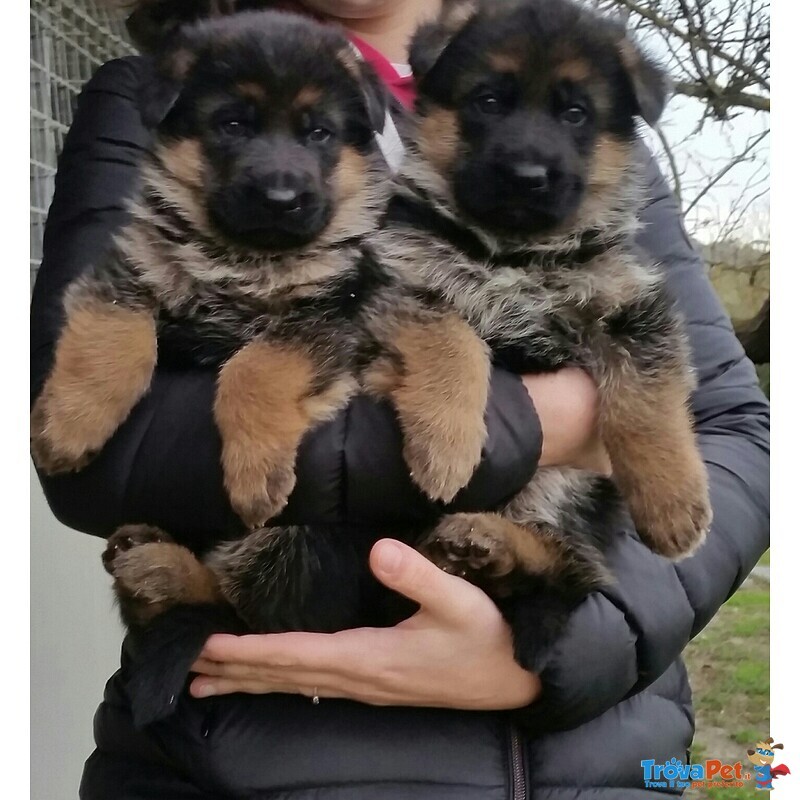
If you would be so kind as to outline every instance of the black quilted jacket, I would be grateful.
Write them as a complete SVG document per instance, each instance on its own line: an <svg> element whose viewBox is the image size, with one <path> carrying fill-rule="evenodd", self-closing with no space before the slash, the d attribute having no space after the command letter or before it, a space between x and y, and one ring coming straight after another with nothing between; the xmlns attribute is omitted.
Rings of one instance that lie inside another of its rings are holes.
<svg viewBox="0 0 800 800"><path fill-rule="evenodd" d="M566 633L543 672L544 697L524 713L533 734L523 736L506 715L423 709L377 708L330 700L315 707L303 698L279 695L182 699L176 717L139 734L132 727L120 672L111 678L95 724L97 749L87 763L80 795L87 800L166 800L237 797L289 800L443 799L625 800L654 794L643 789L641 759L684 758L694 730L690 692L679 654L741 582L768 544L768 406L683 228L674 199L649 154L649 159L650 196L639 244L666 268L671 288L688 321L700 387L692 398L698 433L710 474L715 520L707 543L696 556L676 566L646 550L632 533L622 536L610 555L616 586L588 598L574 613ZM80 474L41 481L53 511L67 525L102 537L124 522L145 521L162 526L198 550L239 528L222 490L218 440L211 412L214 374L160 371L150 392L94 464ZM142 63L135 57L106 64L86 87L62 156L32 308L33 396L45 377L61 321L60 298L65 285L108 246L111 233L124 221L123 199L135 189L138 158L149 144L134 101ZM390 408L359 398L343 414L308 437L300 453L298 487L282 519L288 522L347 522L355 531L425 519L435 512L408 480L400 453L400 435ZM518 377L495 370L488 419L490 435L480 470L456 503L461 509L489 509L524 485L536 467L541 438L536 416Z"/></svg>

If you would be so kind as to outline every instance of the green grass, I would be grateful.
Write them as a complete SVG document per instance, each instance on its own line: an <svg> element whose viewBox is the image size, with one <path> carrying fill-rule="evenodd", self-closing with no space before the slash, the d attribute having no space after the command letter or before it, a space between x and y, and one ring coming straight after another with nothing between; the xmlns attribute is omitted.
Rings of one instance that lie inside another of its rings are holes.
<svg viewBox="0 0 800 800"><path fill-rule="evenodd" d="M755 699L762 696L767 704L769 700L769 664L761 660L747 660L734 667L732 678L732 684L737 690L747 693L750 698Z"/></svg>
<svg viewBox="0 0 800 800"><path fill-rule="evenodd" d="M746 748L769 734L769 585L752 579L728 601L708 627L690 644L685 654L695 701L697 730L692 751L692 759L719 758L730 762L741 761L746 764ZM762 796L750 785L744 788L725 788L694 790L686 795L693 800L741 800ZM759 563L769 565L768 552Z"/></svg>
<svg viewBox="0 0 800 800"><path fill-rule="evenodd" d="M769 620L769 600L770 594L768 589L760 588L749 588L741 589L731 597L723 608L721 612L723 623L725 622L727 617L732 609L745 609L753 619ZM723 632L724 631L725 625L722 624Z"/></svg>
<svg viewBox="0 0 800 800"><path fill-rule="evenodd" d="M761 558L758 563L761 566L770 566L770 550L768 549Z"/></svg>
<svg viewBox="0 0 800 800"><path fill-rule="evenodd" d="M734 732L733 740L739 744L750 745L762 739L763 737L763 732L752 728L747 728Z"/></svg>
<svg viewBox="0 0 800 800"><path fill-rule="evenodd" d="M751 616L745 617L737 621L732 625L731 632L734 637L747 637L756 635L762 630L764 623L759 616Z"/></svg>

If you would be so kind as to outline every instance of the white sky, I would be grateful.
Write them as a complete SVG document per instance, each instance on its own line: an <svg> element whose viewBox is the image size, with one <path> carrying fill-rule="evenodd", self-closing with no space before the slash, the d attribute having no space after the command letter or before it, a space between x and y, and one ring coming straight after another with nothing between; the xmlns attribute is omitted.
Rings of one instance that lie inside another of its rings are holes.
<svg viewBox="0 0 800 800"><path fill-rule="evenodd" d="M731 120L724 122L706 121L700 132L695 134L704 107L701 101L683 96L674 96L662 117L660 127L666 139L670 142L682 177L685 208L701 187L747 146L748 141L769 129L769 113L734 108ZM724 230L731 219L737 220L733 235L743 241L769 238L769 134L752 151L750 159L733 167L687 216L687 227L692 235L705 242L713 241L724 231L723 235L730 235L730 231ZM671 56L660 36L640 31L633 35L646 51L658 58L669 68ZM658 137L652 134L649 141L656 153L662 150ZM671 173L667 163L662 157L662 167L671 183ZM729 0L714 0L720 10L726 9ZM680 65L672 64L671 72L679 71ZM724 74L718 74L717 80L724 82Z"/></svg>
<svg viewBox="0 0 800 800"><path fill-rule="evenodd" d="M707 184L709 175L714 175L730 161L732 156L743 151L749 140L769 128L769 115L744 109L733 119L724 123L707 121L700 133L693 135L702 113L702 104L696 99L676 96L671 101L661 121L661 129L673 148L680 170L686 170L681 178L685 205L689 204L700 186ZM687 216L687 228L702 241L712 241L733 210L742 209L746 203L750 204L737 227L739 239L764 238L768 231L769 213L769 134L753 150L752 159L733 167ZM650 144L657 152L662 149L657 137L650 133ZM671 180L670 168L662 156L662 165L666 175Z"/></svg>

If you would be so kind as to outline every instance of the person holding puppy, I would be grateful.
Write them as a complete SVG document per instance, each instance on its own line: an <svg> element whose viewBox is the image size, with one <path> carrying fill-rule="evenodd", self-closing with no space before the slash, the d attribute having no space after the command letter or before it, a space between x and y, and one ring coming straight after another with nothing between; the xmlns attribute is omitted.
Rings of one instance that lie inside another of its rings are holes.
<svg viewBox="0 0 800 800"><path fill-rule="evenodd" d="M706 543L694 557L675 565L651 553L633 536L624 536L609 557L616 584L579 605L541 675L530 674L515 661L510 631L492 601L473 585L439 571L416 552L393 540L381 540L370 553L376 578L420 605L419 612L393 629L359 629L330 635L217 636L208 641L190 690L197 701L159 729L134 731L120 675L111 679L96 721L97 749L87 763L81 793L83 798L368 797L482 798L644 796L641 759L683 757L691 740L690 695L679 653L747 574L768 543L768 406L681 226L679 210L650 155L643 154L651 191L639 243L652 259L663 264L676 301L687 320L699 384L692 401L696 427L709 476L715 518ZM223 494L211 405L215 375L158 370L152 390L90 468L79 474L42 481L55 514L69 525L102 536L134 518L162 526L197 550L240 530ZM122 201L135 187L136 165L112 157L148 147L135 99L143 73L138 59L103 66L85 92L62 159L43 263L34 296L34 396L45 373L60 321L58 311L62 289L124 219ZM466 509L491 508L523 486L538 465L558 464L607 471L607 461L596 437L596 392L588 375L570 368L548 376L515 376L495 369L487 420L489 435L482 465L456 505ZM405 473L392 412L358 397L344 414L308 438L300 452L297 487L282 522L343 522L365 530L417 522L432 513ZM309 10L344 25L402 105L410 102L414 90L404 68L406 44L417 25L437 12L437 3L321 0L305 3ZM567 747L577 768L565 772L561 755Z"/></svg>

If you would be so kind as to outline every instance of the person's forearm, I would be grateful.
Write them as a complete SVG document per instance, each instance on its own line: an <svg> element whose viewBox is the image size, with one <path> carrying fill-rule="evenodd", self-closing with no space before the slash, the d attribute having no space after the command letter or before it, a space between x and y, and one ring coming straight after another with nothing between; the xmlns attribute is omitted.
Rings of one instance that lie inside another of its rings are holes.
<svg viewBox="0 0 800 800"><path fill-rule="evenodd" d="M598 390L593 380L583 369L568 367L555 372L523 376L523 381L538 415L542 432L542 450L539 462L539 467L566 466L584 469L603 474L610 474L610 462L598 434Z"/></svg>

